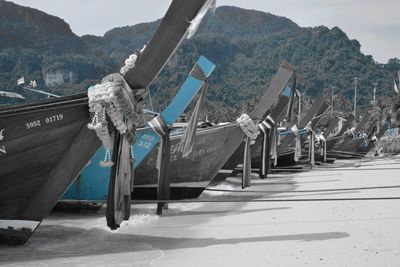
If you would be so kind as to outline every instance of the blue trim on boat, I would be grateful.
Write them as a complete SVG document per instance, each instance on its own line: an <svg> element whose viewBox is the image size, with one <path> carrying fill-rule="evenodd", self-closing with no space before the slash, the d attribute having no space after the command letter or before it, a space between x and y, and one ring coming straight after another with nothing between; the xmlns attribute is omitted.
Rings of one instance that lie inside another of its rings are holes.
<svg viewBox="0 0 400 267"><path fill-rule="evenodd" d="M62 198L66 200L87 201L102 201L107 199L111 167L105 168L98 164L104 159L105 151L102 146L95 154L75 182L71 185ZM174 98L166 109L160 114L169 127L178 119L181 114L188 106L205 83L191 74L189 75ZM143 128L138 130L136 134L136 142L133 147L135 158L134 168L136 168L151 151L155 148L161 138L147 125ZM207 78L208 78L216 67L213 63L203 56L200 56L196 64L199 66Z"/></svg>

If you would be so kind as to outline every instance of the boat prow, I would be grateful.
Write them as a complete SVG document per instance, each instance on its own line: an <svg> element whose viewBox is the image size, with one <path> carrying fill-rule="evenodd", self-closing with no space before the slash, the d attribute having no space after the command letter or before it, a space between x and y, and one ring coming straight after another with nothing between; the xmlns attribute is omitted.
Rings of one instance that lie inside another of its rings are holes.
<svg viewBox="0 0 400 267"><path fill-rule="evenodd" d="M35 103L34 105L25 105L14 107L8 107L0 109L0 124L3 130L3 138L0 142L1 151L0 156L1 167L0 172L0 240L12 244L24 243L61 196L72 180L77 176L100 145L96 135L86 127L90 118L87 106L87 98L84 94ZM69 180L64 177L71 177Z"/></svg>

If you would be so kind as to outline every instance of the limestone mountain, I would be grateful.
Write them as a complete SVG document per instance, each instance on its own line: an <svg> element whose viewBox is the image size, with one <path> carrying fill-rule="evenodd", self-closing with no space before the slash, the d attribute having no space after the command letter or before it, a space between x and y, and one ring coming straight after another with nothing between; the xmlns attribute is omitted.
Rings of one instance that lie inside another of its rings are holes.
<svg viewBox="0 0 400 267"><path fill-rule="evenodd" d="M184 42L167 66L151 87L154 103L157 110L163 108L173 96L199 55L204 55L218 65L210 80L210 86L207 94L206 111L212 115L223 116L240 112L244 102L253 102L269 83L279 64L283 58L296 67L298 80L298 89L309 96L314 96L325 90L335 87L335 91L351 100L353 91L352 79L356 76L360 78L358 101L360 105L368 105L371 99L372 83L378 82L378 96L394 96L392 87L395 74L400 68L400 60L392 59L386 64L380 64L374 61L372 56L361 54L360 49L361 45L358 41L349 39L345 33L337 27L330 29L323 26L308 28L302 28L289 19L258 11L226 6L217 8L215 15L207 15L193 39ZM160 21L116 28L109 31L101 37L89 35L77 37L63 20L40 11L0 0L0 90L16 90L15 80L21 76L37 80L39 85L49 91L60 94L69 94L86 90L87 86L100 80L105 74L118 71L127 56L137 50L150 40Z"/></svg>
<svg viewBox="0 0 400 267"><path fill-rule="evenodd" d="M0 0L0 49L9 48L11 47L17 50L28 49L32 49L37 50L42 49L50 53L78 53L85 49L85 43L77 36L72 32L68 24L60 18L49 15L41 11L31 8L19 6L11 2Z"/></svg>

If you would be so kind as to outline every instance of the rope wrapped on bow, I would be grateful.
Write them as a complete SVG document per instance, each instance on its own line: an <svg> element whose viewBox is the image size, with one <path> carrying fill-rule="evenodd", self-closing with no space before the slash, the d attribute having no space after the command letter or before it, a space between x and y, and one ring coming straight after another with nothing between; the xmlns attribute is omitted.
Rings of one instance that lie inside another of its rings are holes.
<svg viewBox="0 0 400 267"><path fill-rule="evenodd" d="M133 164L134 158L131 146L135 143L136 135L136 125L143 123L143 115L142 108L137 102L130 87L122 75L117 73L106 76L101 83L89 88L88 92L89 102L89 110L93 115L92 121L88 124L88 128L94 130L101 141L106 151L104 161L99 162L102 167L112 167L109 187L106 216L107 220L107 224L112 230L117 229L122 221L129 219L130 213L130 199L133 186ZM128 69L134 66L134 62L125 68ZM136 60L136 55L130 57L132 60ZM112 160L111 159L111 149L113 149ZM110 132L110 128L114 129Z"/></svg>
<svg viewBox="0 0 400 267"><path fill-rule="evenodd" d="M315 165L315 133L313 129L311 127L311 122L305 127L310 134L309 147L309 161L312 167L313 166Z"/></svg>
<svg viewBox="0 0 400 267"><path fill-rule="evenodd" d="M374 152L375 156L379 156L380 150L380 143L378 139L375 134L374 134L371 139L374 143L375 153ZM396 143L397 143L397 139L394 139Z"/></svg>
<svg viewBox="0 0 400 267"><path fill-rule="evenodd" d="M242 188L250 187L251 181L251 148L250 146L254 144L257 137L260 132L257 125L254 122L247 114L242 114L237 120L237 122L244 133L245 137L244 142L245 140L244 159L243 167L242 184Z"/></svg>
<svg viewBox="0 0 400 267"><path fill-rule="evenodd" d="M129 70L134 68L135 67L137 58L143 53L146 48L146 45L144 45L142 49L130 55L125 61L125 65L120 69L120 73L123 75L125 75Z"/></svg>
<svg viewBox="0 0 400 267"><path fill-rule="evenodd" d="M134 143L134 132L127 131L128 128L132 128L132 124L141 120L138 115L142 115L141 108L135 100L132 91L122 75L115 73L116 74L111 74L102 79L102 83L89 88L88 92L89 102L89 110L93 115L92 121L88 124L88 128L94 130L101 141L106 151L105 160L101 162L101 166L106 167L110 167L114 164L110 158L111 154L110 151L113 146L113 137L109 130L109 124L107 118L109 118L113 126L122 135L126 134L131 143Z"/></svg>
<svg viewBox="0 0 400 267"><path fill-rule="evenodd" d="M326 162L327 154L327 152L326 139L322 133L320 133L315 135L316 141L318 142L320 150L320 155L323 156L323 162Z"/></svg>
<svg viewBox="0 0 400 267"><path fill-rule="evenodd" d="M344 118L342 117L337 118L339 119L337 127L337 134L340 133L341 129L342 130L344 123L344 122L348 121Z"/></svg>
<svg viewBox="0 0 400 267"><path fill-rule="evenodd" d="M112 167L107 206L107 224L112 229L116 229L124 219L128 219L130 215L130 195L132 187L133 174L132 165L133 156L131 152L131 146L135 141L136 124L140 121L141 108L137 103L129 86L121 74L112 74L105 77L102 81L102 83L90 88L88 93L89 101L89 108L90 112L94 113L92 122L88 124L88 128L94 130L106 149L105 158L100 164L104 167ZM113 138L109 130L108 118L115 130ZM111 149L113 149L113 161L111 161Z"/></svg>
<svg viewBox="0 0 400 267"><path fill-rule="evenodd" d="M346 134L350 136L351 134L352 138L355 138L355 127L350 128L352 129L347 130L344 134Z"/></svg>
<svg viewBox="0 0 400 267"><path fill-rule="evenodd" d="M280 136L278 130L278 128L276 124L274 124L273 131L270 133L272 134L271 137L270 145L271 149L270 153L271 157L271 160L273 160L273 165L276 166L278 162L278 147L280 144ZM268 166L268 171L270 171L270 167L272 166Z"/></svg>
<svg viewBox="0 0 400 267"><path fill-rule="evenodd" d="M294 161L296 162L300 159L301 155L301 135L299 130L297 126L295 125L294 124L291 128L291 130L295 136L295 144L294 157Z"/></svg>
<svg viewBox="0 0 400 267"><path fill-rule="evenodd" d="M362 133L361 136L361 137L364 141L364 143L367 147L368 143L368 135L366 133Z"/></svg>
<svg viewBox="0 0 400 267"><path fill-rule="evenodd" d="M260 178L264 179L270 171L271 165L271 159L274 159L274 166L277 162L277 129L276 124L272 117L269 114L266 119L262 123L258 124L263 136L261 151L261 164L259 174Z"/></svg>
<svg viewBox="0 0 400 267"><path fill-rule="evenodd" d="M168 200L170 197L170 178L168 170L170 158L171 151L170 134L170 129L160 114L148 123L157 134L161 138L158 150L157 164L156 166L158 170L158 177L157 194L158 200ZM163 208L168 209L167 203L162 202L158 202L157 207L157 214L161 215Z"/></svg>

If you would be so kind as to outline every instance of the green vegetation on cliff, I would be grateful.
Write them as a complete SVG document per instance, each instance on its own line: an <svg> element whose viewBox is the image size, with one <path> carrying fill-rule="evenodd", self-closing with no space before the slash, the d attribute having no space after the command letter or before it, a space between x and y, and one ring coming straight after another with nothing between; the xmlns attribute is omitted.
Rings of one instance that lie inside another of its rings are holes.
<svg viewBox="0 0 400 267"><path fill-rule="evenodd" d="M269 83L281 60L285 59L297 68L298 90L312 97L327 89L334 87L336 92L351 100L353 96L353 84L352 80L355 76L360 77L358 105L369 106L374 82L378 83L378 97L393 97L393 79L400 68L400 60L393 58L386 64L380 64L374 61L372 56L361 54L358 40L350 40L344 32L337 27L330 29L326 27L302 28L289 19L262 12L231 7L219 7L214 15L208 15L193 39L185 41L151 88L155 109L161 109L168 103L188 73L191 66L201 53L217 64L217 68L211 77L205 112L220 118L241 111L244 101L253 102ZM48 86L47 91L63 94L69 94L86 90L88 85L99 80L108 73L118 71L127 56L143 46L155 32L159 21L112 29L102 37L88 35L79 37L74 34L63 20L40 11L0 0L0 90L16 90L16 80L23 75L28 80L35 79L42 88L50 83L45 79L51 75L71 75L62 85Z"/></svg>

